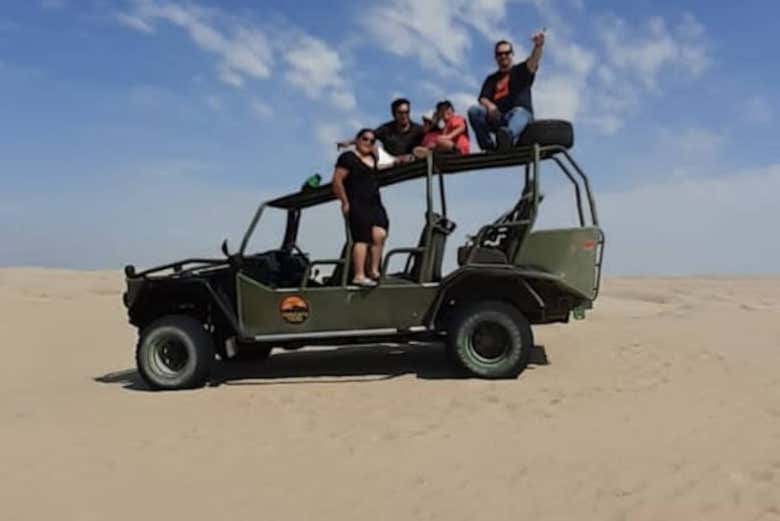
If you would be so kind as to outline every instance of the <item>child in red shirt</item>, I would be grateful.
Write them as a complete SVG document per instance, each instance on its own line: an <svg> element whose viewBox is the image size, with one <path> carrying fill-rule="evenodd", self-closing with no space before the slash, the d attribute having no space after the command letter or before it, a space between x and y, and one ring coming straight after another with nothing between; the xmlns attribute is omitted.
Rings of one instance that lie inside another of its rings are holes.
<svg viewBox="0 0 780 521"><path fill-rule="evenodd" d="M430 151L454 152L460 155L466 155L470 153L470 145L467 126L465 118L455 113L453 105L450 101L445 100L437 103L434 115L423 118L428 127L421 147L415 148L415 155L422 158ZM438 125L439 121L443 121L444 125L440 130Z"/></svg>
<svg viewBox="0 0 780 521"><path fill-rule="evenodd" d="M444 128L437 141L437 150L450 150L454 151L460 155L466 155L470 153L470 144L467 126L465 118L455 113L454 107L450 101L446 100L438 103L436 108L439 116L444 122Z"/></svg>

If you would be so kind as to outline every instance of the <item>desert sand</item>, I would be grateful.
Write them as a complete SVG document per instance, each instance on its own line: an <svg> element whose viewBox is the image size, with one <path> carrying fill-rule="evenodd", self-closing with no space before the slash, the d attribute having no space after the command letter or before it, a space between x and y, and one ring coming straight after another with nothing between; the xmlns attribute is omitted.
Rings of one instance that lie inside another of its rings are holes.
<svg viewBox="0 0 780 521"><path fill-rule="evenodd" d="M0 370L0 520L133 520L146 519L403 520L780 520L780 278L607 279L600 299L586 321L536 328L534 363L517 380L496 382L454 378L442 365L442 351L432 346L377 346L275 353L264 366L219 367L213 385L197 391L156 393L145 390L132 366L136 332L128 325L120 302L121 274L9 268L0 270L0 333L4 355Z"/></svg>

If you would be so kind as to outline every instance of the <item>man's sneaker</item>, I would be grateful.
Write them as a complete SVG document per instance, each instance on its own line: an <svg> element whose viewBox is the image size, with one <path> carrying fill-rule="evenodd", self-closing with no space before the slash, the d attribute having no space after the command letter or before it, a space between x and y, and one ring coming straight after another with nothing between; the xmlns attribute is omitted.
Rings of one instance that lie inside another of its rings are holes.
<svg viewBox="0 0 780 521"><path fill-rule="evenodd" d="M512 148L512 140L511 136L509 132L505 127L502 127L497 130L496 135L496 144L497 142L496 150L499 152L503 152L507 151Z"/></svg>

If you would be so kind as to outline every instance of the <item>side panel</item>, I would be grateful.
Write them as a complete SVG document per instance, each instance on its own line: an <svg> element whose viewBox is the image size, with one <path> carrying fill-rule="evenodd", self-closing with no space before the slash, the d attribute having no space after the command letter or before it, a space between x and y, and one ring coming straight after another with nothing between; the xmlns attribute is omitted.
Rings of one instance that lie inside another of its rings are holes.
<svg viewBox="0 0 780 521"><path fill-rule="evenodd" d="M254 335L283 334L353 330L360 329L406 328L423 325L425 315L436 296L438 286L424 287L416 285L381 286L373 289L319 288L307 288L301 291L273 290L262 285L243 275L238 274L237 279L239 314L242 326L247 334ZM301 313L295 317L283 314L283 304L293 301L301 307Z"/></svg>
<svg viewBox="0 0 780 521"><path fill-rule="evenodd" d="M518 253L514 265L525 266L544 271L558 277L569 286L573 288L586 298L591 299L595 298L598 284L598 266L600 249L603 245L602 231L594 226L568 229L535 231L529 235Z"/></svg>

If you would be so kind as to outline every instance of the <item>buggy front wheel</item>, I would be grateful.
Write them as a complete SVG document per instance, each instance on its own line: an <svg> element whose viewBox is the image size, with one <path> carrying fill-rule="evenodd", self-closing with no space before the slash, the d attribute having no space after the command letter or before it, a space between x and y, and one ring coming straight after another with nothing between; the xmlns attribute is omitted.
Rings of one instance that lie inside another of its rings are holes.
<svg viewBox="0 0 780 521"><path fill-rule="evenodd" d="M201 323L192 317L181 315L169 315L158 319L147 326L141 331L136 353L137 368L144 381L154 390L172 390L202 387L206 382L215 357L214 343L210 335L206 332Z"/></svg>

